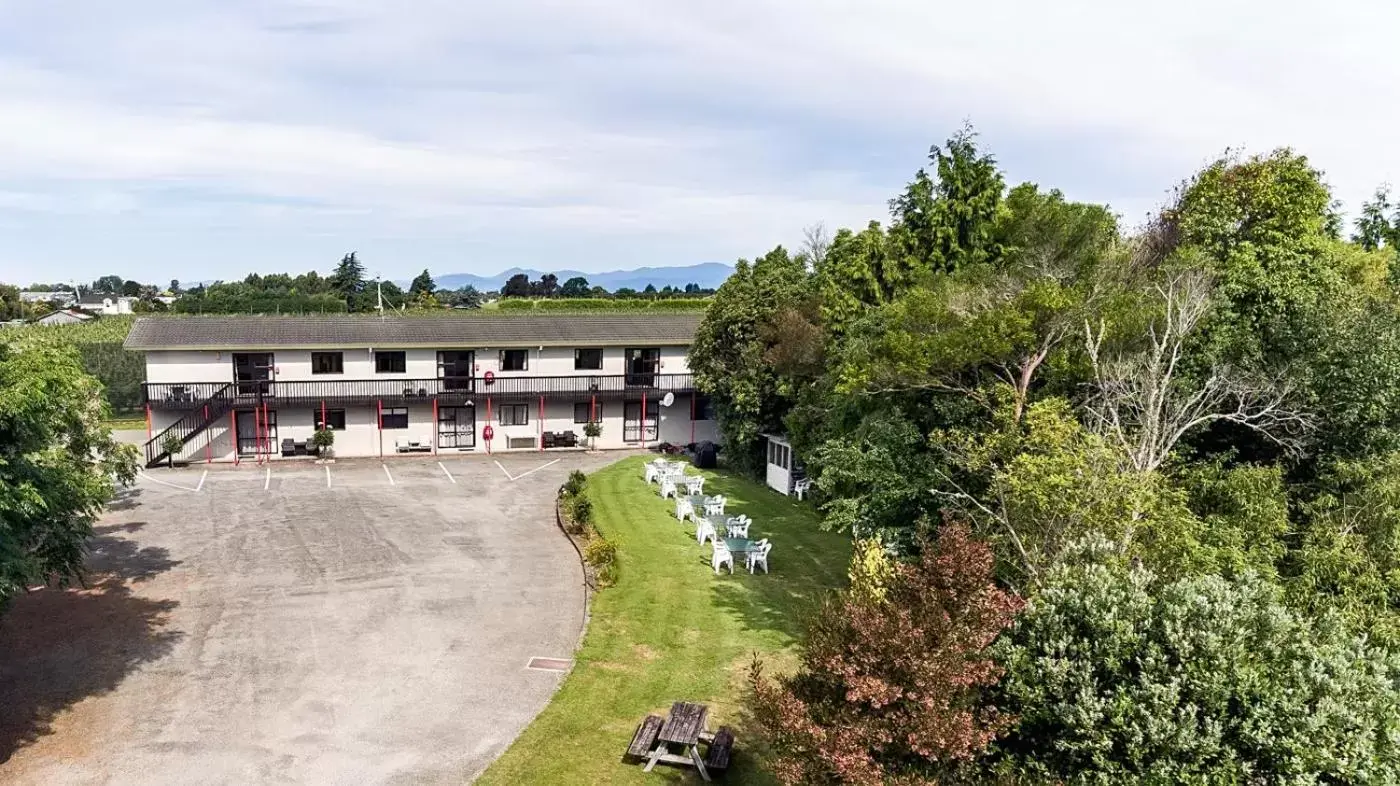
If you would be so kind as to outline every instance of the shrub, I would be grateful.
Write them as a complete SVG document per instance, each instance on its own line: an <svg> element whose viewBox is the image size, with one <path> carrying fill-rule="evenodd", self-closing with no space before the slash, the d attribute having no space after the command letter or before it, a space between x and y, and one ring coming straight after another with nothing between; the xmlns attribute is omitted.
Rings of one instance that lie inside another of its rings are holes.
<svg viewBox="0 0 1400 786"><path fill-rule="evenodd" d="M756 716L774 750L776 777L786 784L843 784L934 783L983 751L1015 719L978 703L980 691L996 682L1001 673L988 649L1022 605L1020 599L998 588L992 581L993 555L988 545L971 537L966 525L945 525L936 542L923 541L918 563L890 564L869 548L852 565L853 588L823 609L811 631L797 674L769 682L756 661L751 672Z"/></svg>
<svg viewBox="0 0 1400 786"><path fill-rule="evenodd" d="M590 527L588 541L584 549L584 559L586 563L593 567L599 583L603 585L608 585L614 582L616 569L616 546L601 535L597 530Z"/></svg>
<svg viewBox="0 0 1400 786"><path fill-rule="evenodd" d="M312 441L320 453L328 453L334 444L335 439L335 435L333 430L326 428L321 428L314 432Z"/></svg>
<svg viewBox="0 0 1400 786"><path fill-rule="evenodd" d="M1034 782L1078 784L1136 783L1400 783L1400 759L1394 742L1400 734L1400 663L1326 617L1313 622L1282 605L1277 588L1247 573L1234 581L1211 575L1161 582L1148 570L1123 564L1106 541L1077 546L1069 561L1047 572L1039 595L997 649L1006 674L995 702L1004 712L1021 716L1017 730L995 745L994 766L1004 774Z"/></svg>
<svg viewBox="0 0 1400 786"><path fill-rule="evenodd" d="M568 532L575 535L583 533L592 520L592 508L591 501L586 495L580 494L575 496L566 497L563 503L563 510L566 518L565 527Z"/></svg>
<svg viewBox="0 0 1400 786"><path fill-rule="evenodd" d="M587 481L587 477L581 470L575 470L570 473L562 488L563 495L568 496L575 496L579 495L586 489Z"/></svg>
<svg viewBox="0 0 1400 786"><path fill-rule="evenodd" d="M175 459L184 447L184 443L178 435L172 433L166 435L161 442L161 447L162 451L168 454L169 464L173 467Z"/></svg>

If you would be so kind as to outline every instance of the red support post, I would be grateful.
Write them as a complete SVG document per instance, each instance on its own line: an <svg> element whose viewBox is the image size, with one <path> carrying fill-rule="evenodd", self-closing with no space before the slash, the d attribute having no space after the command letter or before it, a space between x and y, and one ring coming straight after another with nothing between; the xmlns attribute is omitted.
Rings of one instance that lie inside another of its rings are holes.
<svg viewBox="0 0 1400 786"><path fill-rule="evenodd" d="M640 425L640 436L642 447L646 448L647 402L647 397L645 392L643 392L641 402Z"/></svg>
<svg viewBox="0 0 1400 786"><path fill-rule="evenodd" d="M153 438L152 415L151 407L148 402L145 407L146 411L146 415L147 437L148 441Z"/></svg>
<svg viewBox="0 0 1400 786"><path fill-rule="evenodd" d="M261 420L261 414L259 408L255 405L253 410L254 416L254 449L255 463L262 464L261 447L262 443Z"/></svg>
<svg viewBox="0 0 1400 786"><path fill-rule="evenodd" d="M438 425L439 407L438 400L434 397L433 404L432 432L433 455L438 455Z"/></svg>
<svg viewBox="0 0 1400 786"><path fill-rule="evenodd" d="M590 417L590 421L595 422L597 421L597 407L596 394L591 397Z"/></svg>
<svg viewBox="0 0 1400 786"><path fill-rule="evenodd" d="M229 433L231 437L231 441L233 446L234 462L236 467L240 462L240 457L238 447L237 429L236 412L230 412L230 429Z"/></svg>
<svg viewBox="0 0 1400 786"><path fill-rule="evenodd" d="M328 428L327 421L327 413L326 406L324 400L321 403L321 428L324 429Z"/></svg>
<svg viewBox="0 0 1400 786"><path fill-rule="evenodd" d="M487 401L487 409L486 424L490 428L492 416L492 399L488 394ZM486 446L488 455L491 455L491 440L487 439L486 442Z"/></svg>
<svg viewBox="0 0 1400 786"><path fill-rule="evenodd" d="M382 460L383 454L382 419L383 408L382 405L382 400L377 400L377 407L378 411L377 422L377 429L379 449L379 456Z"/></svg>
<svg viewBox="0 0 1400 786"><path fill-rule="evenodd" d="M690 441L693 445L695 441L696 402L694 393L690 393L690 400L691 418Z"/></svg>
<svg viewBox="0 0 1400 786"><path fill-rule="evenodd" d="M206 434L206 463L212 463L212 432ZM208 405L206 404L203 409L205 421L208 421L209 417Z"/></svg>
<svg viewBox="0 0 1400 786"><path fill-rule="evenodd" d="M545 400L542 394L539 401L538 434L539 432L538 442L540 451L544 451L543 431L545 412Z"/></svg>
<svg viewBox="0 0 1400 786"><path fill-rule="evenodd" d="M264 439L264 447L266 455L266 460L270 463L273 456L272 436L270 428L270 424L269 406L264 400L263 407Z"/></svg>

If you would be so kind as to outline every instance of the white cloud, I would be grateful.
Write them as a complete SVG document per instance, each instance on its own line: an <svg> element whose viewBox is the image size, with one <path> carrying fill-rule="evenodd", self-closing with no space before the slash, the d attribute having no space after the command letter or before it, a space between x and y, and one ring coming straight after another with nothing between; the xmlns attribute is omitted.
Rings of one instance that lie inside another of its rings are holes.
<svg viewBox="0 0 1400 786"><path fill-rule="evenodd" d="M1388 52L1400 7L1360 2L1277 3L1189 0L1163 5L1084 0L1047 4L735 0L674 4L627 0L518 0L512 3L226 0L138 0L117 6L95 0L0 7L0 170L22 185L0 195L0 210L186 218L186 236L196 238L201 220L279 237L298 230L449 239L465 233L582 238L616 249L637 237L674 245L686 260L752 254L811 223L858 224L884 213L884 201L920 162L922 150L970 116L1016 179L1033 179L1140 216L1178 179L1227 147L1295 146L1326 170L1340 197L1353 205L1400 169L1400 153L1387 143L1398 113L1387 100L1400 71Z"/></svg>

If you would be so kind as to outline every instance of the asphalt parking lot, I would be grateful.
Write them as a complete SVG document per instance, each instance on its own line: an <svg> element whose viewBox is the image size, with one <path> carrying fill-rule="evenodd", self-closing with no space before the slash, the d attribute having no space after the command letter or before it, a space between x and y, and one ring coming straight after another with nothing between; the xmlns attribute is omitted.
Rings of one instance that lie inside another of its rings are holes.
<svg viewBox="0 0 1400 786"><path fill-rule="evenodd" d="M545 705L563 674L526 667L530 657L570 657L581 633L584 596L578 556L553 524L553 496L570 469L593 470L621 456L511 454L503 457L401 459L151 470L104 515L94 542L87 588L39 590L17 600L0 622L0 784L427 784L464 782L479 773Z"/></svg>

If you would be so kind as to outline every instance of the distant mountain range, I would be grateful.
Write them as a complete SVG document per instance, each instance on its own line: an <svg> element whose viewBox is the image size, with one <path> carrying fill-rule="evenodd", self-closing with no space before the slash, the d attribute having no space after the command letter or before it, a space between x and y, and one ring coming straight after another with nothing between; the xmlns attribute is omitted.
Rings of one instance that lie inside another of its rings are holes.
<svg viewBox="0 0 1400 786"><path fill-rule="evenodd" d="M511 268L493 276L480 276L472 274L456 274L434 275L434 281L438 288L454 290L468 284L482 291L499 290L510 277L523 273L533 280L537 280L546 273L553 273L561 285L569 279L578 276L586 278L591 286L601 286L610 291L625 288L641 291L649 284L661 289L668 285L678 288L693 283L705 288L718 288L734 270L731 266L720 263L706 263L681 267L644 267L635 269L593 273L568 270L544 271L529 269Z"/></svg>

